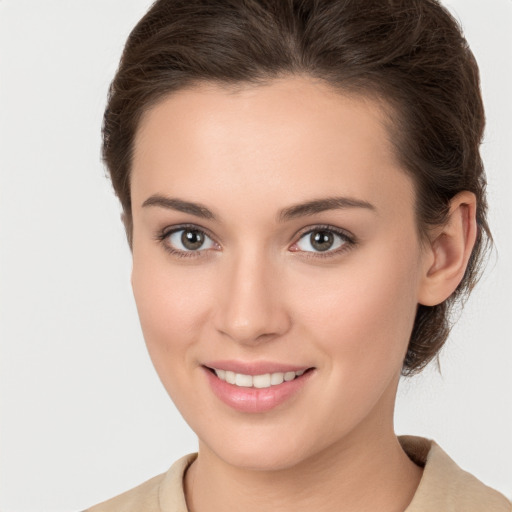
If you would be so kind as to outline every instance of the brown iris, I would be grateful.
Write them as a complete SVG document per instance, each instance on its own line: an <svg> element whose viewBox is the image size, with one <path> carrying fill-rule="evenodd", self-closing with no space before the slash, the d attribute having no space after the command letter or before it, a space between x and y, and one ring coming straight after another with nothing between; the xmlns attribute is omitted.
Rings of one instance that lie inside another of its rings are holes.
<svg viewBox="0 0 512 512"><path fill-rule="evenodd" d="M310 242L312 247L319 251L324 251L329 250L333 246L334 240L334 236L332 232L326 231L313 231L310 236Z"/></svg>
<svg viewBox="0 0 512 512"><path fill-rule="evenodd" d="M204 243L205 239L205 235L201 232L196 230L192 230L184 230L181 236L181 241L184 247L189 250L196 250L200 248Z"/></svg>

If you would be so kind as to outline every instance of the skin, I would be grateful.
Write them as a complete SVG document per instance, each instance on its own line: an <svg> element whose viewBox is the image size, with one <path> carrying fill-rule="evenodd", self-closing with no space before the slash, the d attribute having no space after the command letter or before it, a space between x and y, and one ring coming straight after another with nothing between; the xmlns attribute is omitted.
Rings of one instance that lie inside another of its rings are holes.
<svg viewBox="0 0 512 512"><path fill-rule="evenodd" d="M434 305L449 297L462 277L475 237L475 196L465 192L455 197L447 224L431 232L428 243L420 242L414 212L414 182L398 164L386 130L384 112L374 100L341 95L307 77L287 77L263 86L240 87L235 91L208 83L175 93L146 112L137 131L131 181L133 216L133 289L148 350L163 385L199 439L199 456L186 473L185 488L188 507L194 512L230 510L401 511L408 506L423 473L403 452L393 430L393 413L397 386L418 303ZM306 385L289 400L268 412L253 414L233 410L212 394L202 364L219 359L278 362L315 368ZM335 197L351 198L373 206L335 208L279 221L279 213L295 204ZM327 225L350 234L351 242L335 237L338 249L321 253L308 244L308 230ZM159 236L185 223L208 233L204 248L184 254L178 237ZM156 195L199 204L211 211L215 220L145 201Z"/></svg>

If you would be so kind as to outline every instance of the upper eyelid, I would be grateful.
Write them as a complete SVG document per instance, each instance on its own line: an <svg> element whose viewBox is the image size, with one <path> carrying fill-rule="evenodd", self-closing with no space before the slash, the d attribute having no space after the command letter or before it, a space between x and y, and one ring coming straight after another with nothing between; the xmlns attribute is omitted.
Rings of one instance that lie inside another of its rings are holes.
<svg viewBox="0 0 512 512"><path fill-rule="evenodd" d="M293 239L297 241L304 236L312 232L321 230L330 231L351 241L354 242L356 241L356 237L350 232L348 230L330 225L324 225L320 224L318 225L314 225L303 228L295 234Z"/></svg>
<svg viewBox="0 0 512 512"><path fill-rule="evenodd" d="M187 224L182 224L164 227L159 233L159 238L165 238L173 233L187 229L192 230L199 231L203 233L211 239L217 243L220 243L218 238L212 234L209 230L201 226L194 224L189 224L185 223Z"/></svg>

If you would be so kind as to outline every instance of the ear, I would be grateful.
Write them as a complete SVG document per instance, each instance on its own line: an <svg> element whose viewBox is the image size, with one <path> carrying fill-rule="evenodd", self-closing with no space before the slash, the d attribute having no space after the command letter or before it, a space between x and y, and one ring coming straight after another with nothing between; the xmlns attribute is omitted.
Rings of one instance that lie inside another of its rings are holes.
<svg viewBox="0 0 512 512"><path fill-rule="evenodd" d="M476 212L476 197L472 192L464 191L458 194L451 200L449 213L446 223L434 230L430 238L430 244L426 247L425 268L420 287L418 302L423 305L432 306L442 303L453 293L463 278L465 271L475 243L477 233Z"/></svg>

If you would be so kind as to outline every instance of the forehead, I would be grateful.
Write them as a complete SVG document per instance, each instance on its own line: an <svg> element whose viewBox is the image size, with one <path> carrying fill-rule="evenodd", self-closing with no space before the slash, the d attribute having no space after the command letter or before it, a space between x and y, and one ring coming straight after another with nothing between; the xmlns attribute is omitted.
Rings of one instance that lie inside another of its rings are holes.
<svg viewBox="0 0 512 512"><path fill-rule="evenodd" d="M344 195L363 196L367 200L374 200L389 187L394 188L402 180L401 186L410 189L411 183L398 164L386 125L388 120L382 104L373 99L339 93L323 83L307 78L293 78L278 79L265 85L228 88L213 84L203 84L171 94L144 114L136 136L132 172L132 193L135 201L143 201L145 196L156 193L191 194L198 200L212 199L212 189L220 193L229 185L231 193L260 193L269 200L274 193L284 200L289 196L291 202L316 196L325 196L334 187Z"/></svg>

